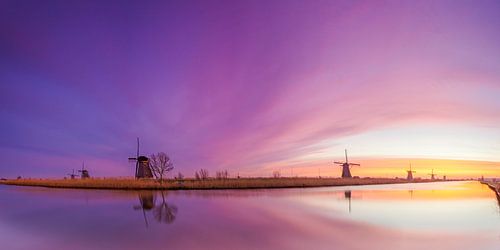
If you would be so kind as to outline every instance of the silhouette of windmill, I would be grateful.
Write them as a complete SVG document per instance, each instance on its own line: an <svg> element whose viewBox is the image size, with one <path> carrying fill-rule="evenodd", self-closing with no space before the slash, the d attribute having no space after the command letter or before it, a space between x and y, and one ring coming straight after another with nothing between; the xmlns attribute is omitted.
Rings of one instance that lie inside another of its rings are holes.
<svg viewBox="0 0 500 250"><path fill-rule="evenodd" d="M347 151L345 148L345 162L339 162L335 161L334 164L337 164L342 166L342 178L352 178L351 172L350 171L350 167L353 166L360 166L360 164L354 163L349 163L348 160Z"/></svg>
<svg viewBox="0 0 500 250"><path fill-rule="evenodd" d="M344 198L347 199L348 199L348 210L350 214L351 212L351 199L352 193L351 195L351 190L345 190L344 193Z"/></svg>
<svg viewBox="0 0 500 250"><path fill-rule="evenodd" d="M427 174L431 176L431 180L435 180L436 173L435 175L433 170L434 170L433 168L430 174Z"/></svg>
<svg viewBox="0 0 500 250"><path fill-rule="evenodd" d="M408 190L408 191L410 195L410 199L413 199L413 193L414 191L415 190L412 189Z"/></svg>
<svg viewBox="0 0 500 250"><path fill-rule="evenodd" d="M75 174L75 173L74 169L73 168L72 173L68 174L66 174L70 176L70 179L75 179L75 177L79 175Z"/></svg>
<svg viewBox="0 0 500 250"><path fill-rule="evenodd" d="M412 171L412 166L410 161L409 165L410 163L410 167L409 170L406 170L407 174L407 179L408 181L412 181L413 179L413 173L416 173L416 171Z"/></svg>
<svg viewBox="0 0 500 250"><path fill-rule="evenodd" d="M146 214L146 211L149 211L153 209L156 205L156 198L154 194L151 190L147 190L149 191L142 191L138 192L138 196L140 204L141 205L134 205L133 208L135 210L142 210L143 216L145 222L145 226L148 227L149 225Z"/></svg>
<svg viewBox="0 0 500 250"><path fill-rule="evenodd" d="M88 170L87 171L84 167L84 162L82 162L82 169L77 171L80 173L81 179L85 179L90 178L90 176Z"/></svg>
<svg viewBox="0 0 500 250"><path fill-rule="evenodd" d="M150 167L149 166L149 158L145 156L140 156L139 149L140 145L139 140L139 138L137 138L137 152L136 157L130 157L127 159L131 162L136 162L135 175L136 178L153 178L153 175Z"/></svg>

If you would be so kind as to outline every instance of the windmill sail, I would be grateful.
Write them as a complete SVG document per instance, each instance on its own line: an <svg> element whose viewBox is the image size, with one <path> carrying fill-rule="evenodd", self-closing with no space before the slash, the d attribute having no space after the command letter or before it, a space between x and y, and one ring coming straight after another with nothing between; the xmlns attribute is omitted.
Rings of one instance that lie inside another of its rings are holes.
<svg viewBox="0 0 500 250"><path fill-rule="evenodd" d="M153 178L153 174L149 165L149 158L145 156L141 156L140 153L139 148L140 150L140 145L139 138L137 138L137 148L136 157L132 157L128 158L130 162L131 161L135 161L135 177L138 178Z"/></svg>
<svg viewBox="0 0 500 250"><path fill-rule="evenodd" d="M353 166L360 166L360 164L354 163L350 163L348 162L347 149L345 149L345 162L339 162L335 161L334 164L337 164L342 166L342 178L352 178L352 176L350 171L350 167Z"/></svg>
<svg viewBox="0 0 500 250"><path fill-rule="evenodd" d="M407 179L408 181L412 181L413 179L413 173L415 173L415 171L412 171L412 169L411 160L409 163L410 167L409 170L405 171L407 172Z"/></svg>

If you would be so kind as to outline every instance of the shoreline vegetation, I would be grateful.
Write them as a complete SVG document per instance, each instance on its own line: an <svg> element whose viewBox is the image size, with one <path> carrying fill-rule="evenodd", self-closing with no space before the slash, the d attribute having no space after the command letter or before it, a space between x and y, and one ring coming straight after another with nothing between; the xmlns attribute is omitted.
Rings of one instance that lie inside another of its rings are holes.
<svg viewBox="0 0 500 250"><path fill-rule="evenodd" d="M95 189L135 190L199 190L222 189L255 189L288 188L322 187L333 186L369 185L386 184L421 183L444 181L444 180L419 179L411 181L405 179L383 178L328 178L294 177L266 178L232 178L222 179L210 178L205 180L189 179L177 180L169 179L162 182L156 180L150 179L97 178L83 179L17 179L1 180L0 184L22 186L31 186L53 188Z"/></svg>

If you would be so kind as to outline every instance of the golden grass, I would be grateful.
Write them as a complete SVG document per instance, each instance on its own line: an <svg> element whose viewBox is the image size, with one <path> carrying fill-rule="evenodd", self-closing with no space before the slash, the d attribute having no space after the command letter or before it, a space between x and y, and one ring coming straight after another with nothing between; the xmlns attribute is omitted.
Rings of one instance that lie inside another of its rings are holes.
<svg viewBox="0 0 500 250"><path fill-rule="evenodd" d="M268 188L283 188L306 187L338 186L357 185L392 184L401 183L409 183L403 179L373 178L358 178L354 179L330 178L232 178L223 180L215 179L201 180L187 179L180 182L173 180L167 180L162 183L154 180L143 180L110 178L92 178L90 179L30 179L10 180L0 181L1 184L26 186L35 186L57 188L73 188L96 189L123 189L127 190L152 189L168 189L172 190L181 189L245 189ZM430 180L417 180L413 182L430 182Z"/></svg>

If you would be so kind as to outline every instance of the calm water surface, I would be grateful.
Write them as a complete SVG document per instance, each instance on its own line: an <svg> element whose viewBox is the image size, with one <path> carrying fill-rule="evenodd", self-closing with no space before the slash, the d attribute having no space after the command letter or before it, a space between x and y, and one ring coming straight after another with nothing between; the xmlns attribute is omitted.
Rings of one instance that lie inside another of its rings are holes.
<svg viewBox="0 0 500 250"><path fill-rule="evenodd" d="M27 187L0 186L0 249L211 249L500 249L500 213L499 202L494 193L485 186L475 182L448 182L444 183L408 184L297 189L193 191L169 191L161 192L52 189Z"/></svg>

